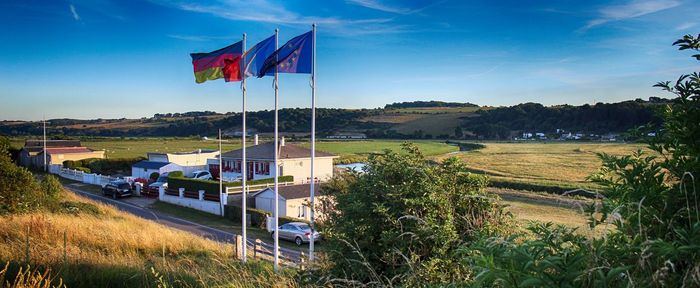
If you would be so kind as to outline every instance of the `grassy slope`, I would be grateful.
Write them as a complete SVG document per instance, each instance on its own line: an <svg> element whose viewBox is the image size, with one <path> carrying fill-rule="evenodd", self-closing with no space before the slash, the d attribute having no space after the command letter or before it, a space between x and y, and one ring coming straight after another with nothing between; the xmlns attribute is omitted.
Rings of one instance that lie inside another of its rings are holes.
<svg viewBox="0 0 700 288"><path fill-rule="evenodd" d="M401 145L407 141L399 140L365 140L361 141L320 141L316 143L316 149L335 154L340 156L339 162L365 161L366 156L372 153L379 153L386 149L397 151L401 151ZM410 140L408 141L416 144L423 153L428 156L436 156L460 150L456 146L448 145L443 142L434 141ZM309 143L300 143L303 147L308 147Z"/></svg>
<svg viewBox="0 0 700 288"><path fill-rule="evenodd" d="M229 285L239 287L280 286L294 286L294 282L286 273L278 275L272 272L268 264L255 262L247 266L239 265L234 258L232 245L224 245L187 233L168 228L66 192L65 200L87 203L98 208L100 214L80 213L76 214L39 212L23 215L1 216L0 221L0 260L14 262L10 270L16 270L17 265L24 262L25 256L27 228L29 231L30 263L34 266L49 267L54 273L58 273L69 287L131 287L156 286L157 280L151 268L163 276L163 281L176 286ZM63 232L67 235L66 263L63 262Z"/></svg>

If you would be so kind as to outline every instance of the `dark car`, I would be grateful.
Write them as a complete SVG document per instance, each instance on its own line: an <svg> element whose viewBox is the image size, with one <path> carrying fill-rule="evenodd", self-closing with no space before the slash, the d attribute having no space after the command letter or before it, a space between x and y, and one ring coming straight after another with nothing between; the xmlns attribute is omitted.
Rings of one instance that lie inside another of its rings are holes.
<svg viewBox="0 0 700 288"><path fill-rule="evenodd" d="M107 196L110 195L114 200L120 197L131 196L132 194L132 188L130 184L124 181L112 181L105 185L102 189L103 195Z"/></svg>

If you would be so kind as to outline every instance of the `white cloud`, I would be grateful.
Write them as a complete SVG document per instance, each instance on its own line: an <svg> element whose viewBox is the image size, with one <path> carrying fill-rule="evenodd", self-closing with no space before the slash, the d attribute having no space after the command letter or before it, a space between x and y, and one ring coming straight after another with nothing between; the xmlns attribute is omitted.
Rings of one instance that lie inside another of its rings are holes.
<svg viewBox="0 0 700 288"><path fill-rule="evenodd" d="M347 2L364 7L385 12L400 14L409 14L413 11L408 8L388 5L375 0L347 0Z"/></svg>
<svg viewBox="0 0 700 288"><path fill-rule="evenodd" d="M80 20L80 17L76 10L75 6L73 4L69 4L69 8L72 15L75 20L78 21Z"/></svg>
<svg viewBox="0 0 700 288"><path fill-rule="evenodd" d="M635 18L672 8L681 5L681 2L676 0L637 0L621 5L615 5L604 7L598 11L599 13L599 17L588 22L581 30L586 30L610 22L618 21Z"/></svg>
<svg viewBox="0 0 700 288"><path fill-rule="evenodd" d="M685 30L693 27L697 25L699 23L693 22L685 22L675 27L675 29L676 31Z"/></svg>
<svg viewBox="0 0 700 288"><path fill-rule="evenodd" d="M245 21L267 23L282 25L299 25L316 23L323 26L325 30L344 35L351 35L386 34L411 32L410 27L406 25L400 25L392 23L393 19L387 18L355 19L349 19L333 16L329 17L311 16L301 15L289 10L285 9L282 5L271 3L265 0L246 1L242 3L236 0L232 0L218 4L202 4L187 2L176 2L153 0L159 4L186 11L209 14L221 18L237 21Z"/></svg>

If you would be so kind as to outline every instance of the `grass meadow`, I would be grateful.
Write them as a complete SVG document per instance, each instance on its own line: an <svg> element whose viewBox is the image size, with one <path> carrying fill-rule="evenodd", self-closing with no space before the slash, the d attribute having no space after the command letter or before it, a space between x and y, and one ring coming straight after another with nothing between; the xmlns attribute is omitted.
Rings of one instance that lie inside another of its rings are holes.
<svg viewBox="0 0 700 288"><path fill-rule="evenodd" d="M539 143L484 143L486 148L455 154L476 172L484 173L494 180L541 184L546 185L559 185L569 187L579 187L590 188L592 184L585 179L600 168L601 162L595 153L606 153L614 155L625 155L644 148L644 144L604 143Z"/></svg>
<svg viewBox="0 0 700 288"><path fill-rule="evenodd" d="M91 209L76 208L72 213L50 213L41 211L27 214L3 216L0 219L0 262L10 263L6 272L10 279L22 267L26 267L28 254L30 267L44 270L49 269L56 280L60 277L68 287L186 287L218 286L243 287L292 287L297 286L289 271L279 274L273 272L270 264L266 262L251 261L250 265L240 265L234 254L233 246L208 240L192 234L172 229L64 191L63 200L81 204L76 207L95 207Z"/></svg>

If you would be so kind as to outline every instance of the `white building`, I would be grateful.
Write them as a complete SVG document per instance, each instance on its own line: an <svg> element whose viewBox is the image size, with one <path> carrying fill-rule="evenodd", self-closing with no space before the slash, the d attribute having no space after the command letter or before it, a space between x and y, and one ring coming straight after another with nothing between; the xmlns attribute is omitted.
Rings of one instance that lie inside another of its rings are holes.
<svg viewBox="0 0 700 288"><path fill-rule="evenodd" d="M310 200L310 184L303 184L301 185L279 186L279 207L281 216L285 216L310 220L309 202ZM255 208L273 213L274 213L274 192L273 188L265 188L252 196L255 200ZM320 185L315 185L315 194L318 198L318 189Z"/></svg>
<svg viewBox="0 0 700 288"><path fill-rule="evenodd" d="M207 170L207 160L211 158L217 158L219 154L219 151L213 150L200 150L202 149L189 152L163 153L151 152L147 153L148 161L166 163L173 163L180 167L182 172L186 175L194 171L201 170Z"/></svg>
<svg viewBox="0 0 700 288"><path fill-rule="evenodd" d="M182 167L176 164L167 162L158 162L143 160L132 165L132 171L131 176L135 178L140 178L149 179L150 175L155 172L159 174L162 174L166 172L178 171L182 171Z"/></svg>
<svg viewBox="0 0 700 288"><path fill-rule="evenodd" d="M286 176L290 175L294 177L294 183L308 183L310 180L310 149L290 144L285 144L284 137L280 142L279 163L280 167L279 176ZM247 147L246 151L247 173L247 179L252 180L271 178L275 175L273 142ZM232 181L242 177L241 173L242 149L222 153L223 163L222 169L223 173L223 179L227 181ZM317 150L315 154L315 178L320 181L327 180L333 176L333 159L338 157L332 154ZM218 159L209 159L209 170L214 175L218 175Z"/></svg>

